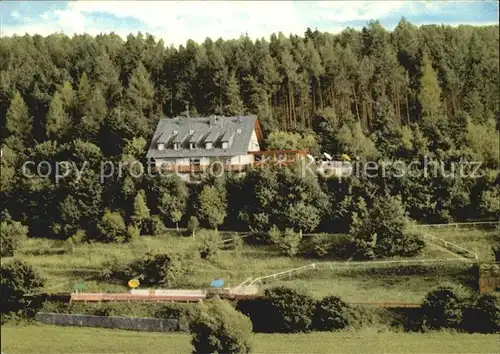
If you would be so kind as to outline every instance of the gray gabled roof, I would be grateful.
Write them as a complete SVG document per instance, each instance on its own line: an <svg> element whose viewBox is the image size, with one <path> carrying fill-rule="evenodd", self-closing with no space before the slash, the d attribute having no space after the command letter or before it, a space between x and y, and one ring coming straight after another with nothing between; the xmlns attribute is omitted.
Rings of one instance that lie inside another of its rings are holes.
<svg viewBox="0 0 500 354"><path fill-rule="evenodd" d="M204 157L227 156L247 155L248 149L257 116L238 116L236 117L200 117L192 118L182 117L161 119L158 124L154 134L146 158ZM205 150L205 141L217 142L224 138L224 141L232 137L228 149L222 149L220 144L216 144L211 150ZM157 144L160 142L165 143L165 150L157 150ZM174 150L172 145L175 141L181 143L180 149ZM192 150L189 149L189 142L196 142L196 148ZM193 131L192 135L189 131Z"/></svg>

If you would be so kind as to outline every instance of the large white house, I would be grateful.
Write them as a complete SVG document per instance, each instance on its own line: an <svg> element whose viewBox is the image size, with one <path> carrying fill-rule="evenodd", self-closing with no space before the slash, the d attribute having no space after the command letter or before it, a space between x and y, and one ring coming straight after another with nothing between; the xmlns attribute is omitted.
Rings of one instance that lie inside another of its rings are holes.
<svg viewBox="0 0 500 354"><path fill-rule="evenodd" d="M262 132L257 116L244 116L228 117L213 116L209 117L181 117L160 119L150 144L147 157L157 170L175 172L188 181L192 175L214 168L218 164L218 169L222 168L226 171L244 171L254 164L255 156L260 150L262 143Z"/></svg>

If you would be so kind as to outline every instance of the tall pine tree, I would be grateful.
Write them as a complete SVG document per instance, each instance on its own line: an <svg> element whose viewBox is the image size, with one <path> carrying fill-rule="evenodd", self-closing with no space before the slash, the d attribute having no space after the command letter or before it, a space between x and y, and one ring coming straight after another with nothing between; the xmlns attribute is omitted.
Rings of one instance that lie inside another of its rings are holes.
<svg viewBox="0 0 500 354"><path fill-rule="evenodd" d="M421 105L422 115L425 116L434 117L438 115L442 112L441 89L439 85L436 71L432 68L432 63L427 54L424 54L422 62L422 68L421 89L418 98Z"/></svg>

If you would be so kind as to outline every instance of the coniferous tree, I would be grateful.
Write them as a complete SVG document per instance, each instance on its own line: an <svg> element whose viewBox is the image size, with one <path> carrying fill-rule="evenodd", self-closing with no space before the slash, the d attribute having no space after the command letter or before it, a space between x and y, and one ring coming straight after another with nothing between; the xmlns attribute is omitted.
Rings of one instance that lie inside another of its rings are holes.
<svg viewBox="0 0 500 354"><path fill-rule="evenodd" d="M69 118L65 111L63 101L60 94L57 91L54 95L49 108L46 121L46 133L48 138L54 140L58 140L62 141L71 128L71 123Z"/></svg>
<svg viewBox="0 0 500 354"><path fill-rule="evenodd" d="M239 115L244 115L244 108L243 103L240 96L240 87L234 72L230 74L227 85L227 90L226 97L227 103L225 109L225 113L230 116Z"/></svg>
<svg viewBox="0 0 500 354"><path fill-rule="evenodd" d="M28 143L32 133L33 123L33 119L30 115L27 107L20 93L19 92L15 92L6 115L6 128L12 139L8 142L13 144L12 148L19 148Z"/></svg>
<svg viewBox="0 0 500 354"><path fill-rule="evenodd" d="M135 226L136 226L140 231L146 221L150 218L150 211L146 204L145 199L145 193L141 189L137 194L134 200L134 204L133 213L131 219Z"/></svg>
<svg viewBox="0 0 500 354"><path fill-rule="evenodd" d="M440 114L442 110L441 95L441 90L438 82L437 75L435 71L432 66L432 63L427 54L424 54L422 61L422 68L421 89L418 97L422 108L422 112L423 116L427 116L434 117Z"/></svg>

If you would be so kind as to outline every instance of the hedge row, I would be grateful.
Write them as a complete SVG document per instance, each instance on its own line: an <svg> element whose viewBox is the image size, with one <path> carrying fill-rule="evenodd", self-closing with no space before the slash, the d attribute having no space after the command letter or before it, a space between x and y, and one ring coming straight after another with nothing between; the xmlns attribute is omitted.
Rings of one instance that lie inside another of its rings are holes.
<svg viewBox="0 0 500 354"><path fill-rule="evenodd" d="M265 290L265 298L240 300L232 304L236 309L251 319L254 332L272 333L338 330L349 327L358 328L367 325L379 324L391 327L396 327L409 331L421 331L437 329L450 329L469 332L490 333L498 332L500 325L500 312L499 299L491 295L477 295L466 297L449 288L440 288L429 293L421 308L375 309L349 305L336 296L329 296L317 301L304 291L279 286ZM173 318L178 319L180 330L188 332L190 323L199 314L199 307L195 304L167 303L64 303L58 298L49 298L43 303L36 301L30 302L39 310L46 312L109 316L147 317L164 319Z"/></svg>

